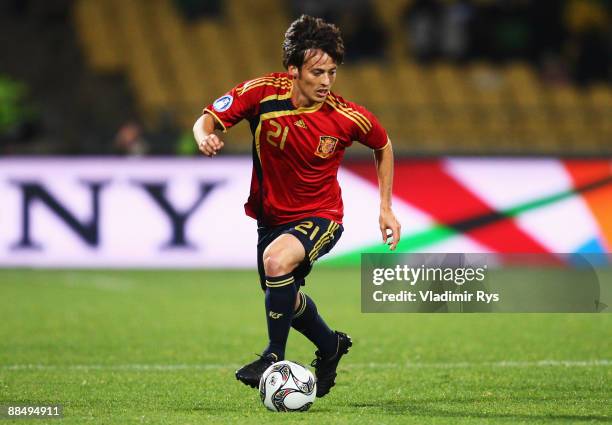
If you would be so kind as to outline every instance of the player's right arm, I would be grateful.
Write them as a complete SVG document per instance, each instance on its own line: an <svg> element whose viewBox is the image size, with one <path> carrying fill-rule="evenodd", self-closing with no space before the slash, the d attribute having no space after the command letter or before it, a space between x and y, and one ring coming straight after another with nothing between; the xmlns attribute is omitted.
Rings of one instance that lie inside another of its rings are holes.
<svg viewBox="0 0 612 425"><path fill-rule="evenodd" d="M224 142L214 133L217 123L216 119L209 113L205 112L196 122L193 127L193 134L199 149L202 153L210 157L215 156L220 149L224 147Z"/></svg>
<svg viewBox="0 0 612 425"><path fill-rule="evenodd" d="M224 145L223 141L214 133L216 129L225 131L243 119L247 119L255 116L258 112L263 89L266 84L271 83L275 78L268 76L242 83L235 87L224 95L220 97L211 104L204 108L202 116L195 123L193 129L193 134L199 149L202 153L210 157L215 156Z"/></svg>

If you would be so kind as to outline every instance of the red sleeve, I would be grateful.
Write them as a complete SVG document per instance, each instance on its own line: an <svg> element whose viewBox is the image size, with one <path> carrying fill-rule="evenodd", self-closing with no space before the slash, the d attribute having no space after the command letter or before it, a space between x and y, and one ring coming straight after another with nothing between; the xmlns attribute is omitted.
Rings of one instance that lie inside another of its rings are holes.
<svg viewBox="0 0 612 425"><path fill-rule="evenodd" d="M221 125L224 131L236 124L243 119L248 119L258 114L261 94L261 87L250 89L249 85L250 81L242 83L235 87L227 93L220 97L211 104L204 108L203 113L210 113Z"/></svg>
<svg viewBox="0 0 612 425"><path fill-rule="evenodd" d="M374 114L373 114L365 108L355 104L350 105L359 113L359 121L360 125L357 125L356 135L355 139L364 145L376 150L386 147L388 141L388 137L386 132Z"/></svg>

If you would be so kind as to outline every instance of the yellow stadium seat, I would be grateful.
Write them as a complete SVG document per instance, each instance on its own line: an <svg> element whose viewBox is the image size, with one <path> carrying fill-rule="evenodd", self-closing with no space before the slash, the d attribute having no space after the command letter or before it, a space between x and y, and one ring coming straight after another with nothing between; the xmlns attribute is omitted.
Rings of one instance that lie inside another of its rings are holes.
<svg viewBox="0 0 612 425"><path fill-rule="evenodd" d="M609 85L597 85L583 92L571 87L548 87L542 84L533 68L524 62L515 62L501 68L480 62L465 66L443 63L422 66L406 59L407 40L401 17L412 0L374 0L375 12L381 19L390 37L389 62L364 62L340 67L334 91L351 101L363 104L377 115L398 147L410 152L444 153L449 152L467 153L524 152L553 154L561 152L608 151L612 133L612 90ZM125 73L147 123L154 126L160 114L171 114L186 130L201 112L201 108L240 82L274 71L281 71L281 42L289 20L286 3L280 0L262 0L248 3L243 0L228 0L223 3L224 17L204 18L189 23L177 10L173 0L74 0L74 23L88 63L96 72ZM246 150L251 141L247 125L241 125L226 136L228 149Z"/></svg>

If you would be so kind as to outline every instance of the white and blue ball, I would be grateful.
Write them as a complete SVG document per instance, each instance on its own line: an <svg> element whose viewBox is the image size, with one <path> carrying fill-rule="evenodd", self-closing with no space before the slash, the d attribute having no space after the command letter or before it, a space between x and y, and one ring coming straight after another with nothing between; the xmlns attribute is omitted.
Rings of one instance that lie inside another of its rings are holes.
<svg viewBox="0 0 612 425"><path fill-rule="evenodd" d="M264 372L260 380L259 389L262 402L268 409L276 412L305 411L309 409L315 400L316 394L316 384L314 376L306 367L291 361L284 360L273 364Z"/></svg>

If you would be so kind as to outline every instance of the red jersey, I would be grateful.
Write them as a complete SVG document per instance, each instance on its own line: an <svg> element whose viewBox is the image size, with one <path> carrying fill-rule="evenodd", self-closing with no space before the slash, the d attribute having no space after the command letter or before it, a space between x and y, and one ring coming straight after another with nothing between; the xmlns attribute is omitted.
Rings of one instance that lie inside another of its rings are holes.
<svg viewBox="0 0 612 425"><path fill-rule="evenodd" d="M221 125L225 131L243 119L248 120L253 134L253 168L250 195L245 206L246 214L258 220L261 225L280 225L311 216L323 217L341 223L343 216L343 206L337 174L344 152L355 140L373 149L383 149L388 142L387 134L373 114L361 106L346 101L334 93L330 93L325 102L306 108L296 108L291 101L292 82L287 73L273 73L266 76L240 84L203 110L210 113Z"/></svg>

